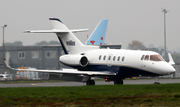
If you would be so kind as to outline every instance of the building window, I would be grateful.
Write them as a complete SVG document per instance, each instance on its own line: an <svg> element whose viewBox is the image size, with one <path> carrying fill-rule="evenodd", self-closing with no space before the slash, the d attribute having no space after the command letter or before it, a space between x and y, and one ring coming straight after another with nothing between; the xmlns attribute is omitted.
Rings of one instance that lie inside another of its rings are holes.
<svg viewBox="0 0 180 107"><path fill-rule="evenodd" d="M18 52L18 58L21 59L25 59L25 52Z"/></svg>
<svg viewBox="0 0 180 107"><path fill-rule="evenodd" d="M55 58L56 56L56 51L47 51L46 54L46 58Z"/></svg>
<svg viewBox="0 0 180 107"><path fill-rule="evenodd" d="M35 59L39 58L39 52L37 51L32 51L32 58Z"/></svg>

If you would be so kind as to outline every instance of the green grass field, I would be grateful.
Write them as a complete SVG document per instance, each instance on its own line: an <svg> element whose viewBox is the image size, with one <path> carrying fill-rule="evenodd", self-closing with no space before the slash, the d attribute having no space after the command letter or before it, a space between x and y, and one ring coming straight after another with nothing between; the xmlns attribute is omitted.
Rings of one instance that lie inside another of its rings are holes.
<svg viewBox="0 0 180 107"><path fill-rule="evenodd" d="M89 86L67 87L41 87L19 88L0 88L0 106L4 107L5 106L23 106L21 107L28 106L37 106L39 107L44 106L48 107L49 106L54 106L75 107L82 107L91 106L100 107L104 106L106 107L127 106L180 106L180 84L160 84L158 85L105 85Z"/></svg>

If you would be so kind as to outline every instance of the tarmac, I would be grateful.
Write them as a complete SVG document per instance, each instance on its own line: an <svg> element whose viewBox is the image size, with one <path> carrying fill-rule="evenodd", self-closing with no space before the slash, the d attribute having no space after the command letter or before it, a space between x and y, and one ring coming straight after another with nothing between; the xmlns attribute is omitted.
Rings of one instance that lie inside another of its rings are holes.
<svg viewBox="0 0 180 107"><path fill-rule="evenodd" d="M86 86L86 83L80 82L48 82L44 83L14 83L0 84L0 88L18 87L56 87L71 86ZM138 79L136 80L124 80L124 85L137 84L137 85L140 84L154 84L155 80L156 79ZM159 79L160 84L178 83L180 83L180 79ZM95 81L95 84L98 85L114 85L114 83L112 82L99 81Z"/></svg>

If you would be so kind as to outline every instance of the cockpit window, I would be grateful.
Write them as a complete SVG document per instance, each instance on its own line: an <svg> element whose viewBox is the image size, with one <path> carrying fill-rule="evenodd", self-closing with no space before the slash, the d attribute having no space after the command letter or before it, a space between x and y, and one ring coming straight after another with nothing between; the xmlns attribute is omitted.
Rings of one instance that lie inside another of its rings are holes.
<svg viewBox="0 0 180 107"><path fill-rule="evenodd" d="M161 55L158 55L161 60L164 61L165 61Z"/></svg>
<svg viewBox="0 0 180 107"><path fill-rule="evenodd" d="M141 60L143 60L145 55L144 54L141 58Z"/></svg>
<svg viewBox="0 0 180 107"><path fill-rule="evenodd" d="M150 60L153 61L162 61L163 58L159 55L150 55Z"/></svg>
<svg viewBox="0 0 180 107"><path fill-rule="evenodd" d="M144 59L145 60L149 60L149 55L146 55Z"/></svg>

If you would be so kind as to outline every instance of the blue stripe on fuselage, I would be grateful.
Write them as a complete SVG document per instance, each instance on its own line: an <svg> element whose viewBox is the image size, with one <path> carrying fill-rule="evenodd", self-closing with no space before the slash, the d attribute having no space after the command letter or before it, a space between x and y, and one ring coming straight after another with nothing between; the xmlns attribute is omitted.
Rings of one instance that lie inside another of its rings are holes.
<svg viewBox="0 0 180 107"><path fill-rule="evenodd" d="M161 75L157 74L147 71L140 69L127 66L117 66L113 65L109 66L105 65L88 65L85 67L83 67L79 65L72 65L69 67L72 67L81 71L107 71L115 73L117 73L117 76L121 78L125 78L137 76L141 75L142 76L159 76ZM70 65L66 65L68 66Z"/></svg>

